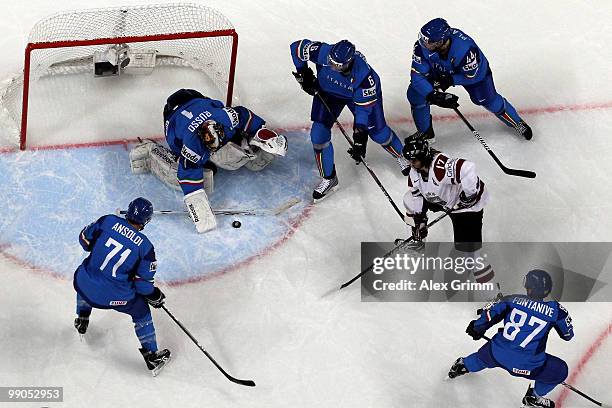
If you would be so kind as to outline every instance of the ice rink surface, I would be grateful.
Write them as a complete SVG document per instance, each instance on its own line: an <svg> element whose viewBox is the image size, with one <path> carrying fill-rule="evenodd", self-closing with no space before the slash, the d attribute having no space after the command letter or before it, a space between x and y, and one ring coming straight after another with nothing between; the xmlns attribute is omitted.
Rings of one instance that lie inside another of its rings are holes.
<svg viewBox="0 0 612 408"><path fill-rule="evenodd" d="M612 101L608 62L612 60L612 3L575 1L410 2L353 2L207 1L233 21L240 36L236 86L240 101L287 134L291 154L259 175L242 172L220 175L213 204L224 206L273 206L294 195L303 202L275 220L241 218L244 228L235 231L224 218L219 230L208 236L196 236L187 220L155 219L145 231L158 250L159 272L168 306L231 375L256 380L256 389L229 384L166 315L153 311L159 346L171 349L175 358L159 377L152 379L141 360L129 316L94 310L87 341L80 342L72 326L75 296L69 277L84 255L76 241L83 225L145 193L164 206L180 209L181 197L152 179L130 175L125 145L48 149L18 153L9 150L15 140L9 125L0 127L0 201L5 206L0 218L0 306L0 345L3 351L0 386L16 385L63 386L65 403L48 406L253 407L518 407L528 383L496 369L443 382L451 362L479 347L463 331L474 315L474 304L361 303L358 284L332 296L322 295L359 272L360 241L390 241L406 232L373 180L345 155L346 143L336 129L334 139L340 190L316 207L306 202L317 177L308 139L310 98L301 91L291 75L290 42L303 38L332 42L347 38L353 41L382 78L387 121L402 136L415 130L406 98L412 47L421 24L440 15L473 37L489 58L498 91L512 102L534 129L534 140L522 141L491 115L470 103L464 90L453 89L459 96L462 110L507 166L535 170L538 178L530 180L505 176L452 112L433 108L439 150L474 161L493 198L485 211L483 235L486 241L612 241L611 193ZM167 94L179 87L205 88L208 84L192 71L166 69L149 78L109 85L81 76L40 81L33 104L32 141L37 146L95 143L162 135L160 112ZM612 401L612 303L570 304L566 304L574 321L576 338L567 344L551 334L547 351L566 360L570 368L569 382L602 401ZM20 70L29 29L39 19L56 12L84 7L82 1L33 1L0 6L1 47L4 53L0 82ZM366 158L397 203L407 189L394 161L372 142ZM562 407L588 407L594 405L567 390L557 389L550 395ZM430 229L430 240L449 241L453 234L448 220ZM135 4L142 2L95 1L87 7ZM344 112L342 123L350 124L351 116Z"/></svg>

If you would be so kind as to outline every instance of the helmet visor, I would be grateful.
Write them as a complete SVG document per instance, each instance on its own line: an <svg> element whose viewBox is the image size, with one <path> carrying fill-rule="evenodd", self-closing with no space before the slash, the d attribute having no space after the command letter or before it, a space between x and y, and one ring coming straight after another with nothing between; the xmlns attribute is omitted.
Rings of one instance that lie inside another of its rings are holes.
<svg viewBox="0 0 612 408"><path fill-rule="evenodd" d="M430 38L426 36L420 31L419 32L419 43L424 47L430 51L435 51L440 48L443 44L443 40L434 41L430 39Z"/></svg>
<svg viewBox="0 0 612 408"><path fill-rule="evenodd" d="M328 64L331 69L337 72L345 73L349 71L351 67L352 61L352 59L344 63L341 63L334 60L331 56L328 56Z"/></svg>

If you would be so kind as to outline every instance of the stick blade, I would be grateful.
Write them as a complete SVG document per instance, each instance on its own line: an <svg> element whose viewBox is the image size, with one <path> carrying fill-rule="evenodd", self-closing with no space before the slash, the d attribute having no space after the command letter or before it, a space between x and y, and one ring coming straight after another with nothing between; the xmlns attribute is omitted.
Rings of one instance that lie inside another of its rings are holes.
<svg viewBox="0 0 612 408"><path fill-rule="evenodd" d="M273 213L274 215L278 215L283 212L294 206L298 203L300 202L300 198L294 197L275 209Z"/></svg>
<svg viewBox="0 0 612 408"><path fill-rule="evenodd" d="M237 379L232 377L228 377L230 380L231 381L237 384L250 387L255 387L256 385L254 381L252 380L245 380Z"/></svg>

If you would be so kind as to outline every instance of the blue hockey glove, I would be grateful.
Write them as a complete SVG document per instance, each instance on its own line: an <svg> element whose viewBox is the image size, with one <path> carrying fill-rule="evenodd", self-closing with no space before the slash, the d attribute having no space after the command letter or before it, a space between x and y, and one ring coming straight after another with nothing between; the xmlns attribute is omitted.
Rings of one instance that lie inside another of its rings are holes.
<svg viewBox="0 0 612 408"><path fill-rule="evenodd" d="M458 96L450 93L437 91L434 91L427 95L426 99L430 104L439 106L445 108L453 109L459 107L458 100Z"/></svg>
<svg viewBox="0 0 612 408"><path fill-rule="evenodd" d="M159 288L155 287L152 293L147 295L143 295L151 307L155 308L159 308L163 305L165 300L165 296Z"/></svg>

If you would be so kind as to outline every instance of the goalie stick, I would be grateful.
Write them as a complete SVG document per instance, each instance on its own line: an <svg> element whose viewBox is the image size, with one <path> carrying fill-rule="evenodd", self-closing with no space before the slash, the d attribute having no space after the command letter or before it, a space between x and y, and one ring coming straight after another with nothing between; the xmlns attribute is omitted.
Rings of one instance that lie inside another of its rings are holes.
<svg viewBox="0 0 612 408"><path fill-rule="evenodd" d="M161 305L161 307L168 315L183 331L196 345L206 356L225 377L230 381L237 384L251 387L255 387L256 383L252 380L246 380L238 379L228 374L214 359L198 342L193 336L173 314L169 311L165 305Z"/></svg>
<svg viewBox="0 0 612 408"><path fill-rule="evenodd" d="M216 215L236 215L259 216L275 216L280 214L299 203L301 200L297 198L293 198L288 200L284 203L274 208L268 209L213 209L213 213ZM187 210L154 210L153 213L157 215L188 215ZM115 214L118 215L124 215L128 212L126 210L116 209Z"/></svg>

